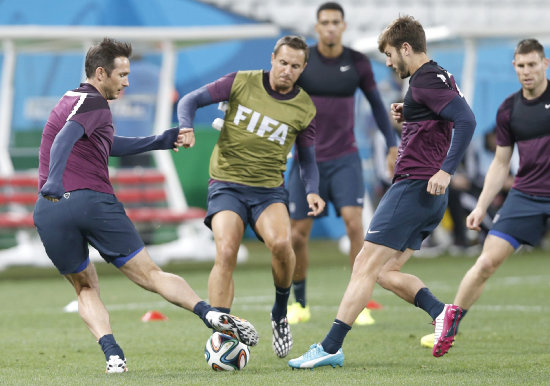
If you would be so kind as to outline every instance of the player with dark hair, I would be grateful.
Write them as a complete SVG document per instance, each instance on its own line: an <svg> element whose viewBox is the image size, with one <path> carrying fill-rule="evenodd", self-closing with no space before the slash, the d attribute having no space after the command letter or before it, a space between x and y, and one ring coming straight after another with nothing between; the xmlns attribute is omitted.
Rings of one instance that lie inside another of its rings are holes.
<svg viewBox="0 0 550 386"><path fill-rule="evenodd" d="M107 363L106 373L127 372L126 357L114 338L107 311L100 297L99 283L94 264L89 261L88 243L97 249L105 261L113 264L132 281L150 291L158 293L170 302L197 314L209 328L229 332L248 345L256 345L258 338L255 329L249 322L218 311L200 299L184 279L174 274L163 272L150 258L138 233L114 194L109 178L107 157L135 154L151 150L174 149L192 146L190 130L170 129L159 135L146 137L120 137L115 135L108 100L117 99L124 88L129 86L131 45L106 38L100 43L90 48L86 56L85 66L87 79L79 88L66 92L51 112L43 131L39 154L39 195L34 212L34 221L49 258L76 290L80 315L104 351Z"/></svg>
<svg viewBox="0 0 550 386"><path fill-rule="evenodd" d="M379 38L379 48L386 56L386 65L393 68L402 78L410 77L408 90L402 103L391 104L392 115L398 122L402 122L402 138L395 167L394 182L379 203L368 229L363 247L355 260L350 281L340 304L336 318L329 332L321 343L313 344L307 352L298 358L288 361L291 368L311 368L328 365L343 365L344 359L342 344L354 321L369 300L376 282L405 300L425 310L435 322L436 330L441 328L445 314L458 315L459 311L456 307L444 304L435 297L418 277L400 271L415 250L420 248L423 239L429 235L440 222L447 206L447 189L451 178L471 139L475 126L475 118L450 74L427 56L425 32L421 24L411 16L401 16L386 28Z"/></svg>
<svg viewBox="0 0 550 386"><path fill-rule="evenodd" d="M320 175L320 195L327 202L332 202L338 216L342 216L350 243L349 257L352 268L355 257L362 247L364 234L362 212L365 192L361 162L354 133L354 118L355 92L359 87L371 105L374 117L385 138L389 150L387 160L391 176L397 154L396 135L391 125L375 81L370 61L366 56L342 44L342 35L346 28L343 9L338 3L329 2L321 5L317 11L316 31L319 37L318 43L310 48L310 59L307 67L297 83L309 93L317 109L315 146L317 163ZM293 247L296 254L296 267L293 278L293 285L296 302L289 307L288 317L290 324L309 321L310 311L306 301L306 278L309 258L307 246L314 220L307 215L308 209L304 187L300 180L298 167L293 163L289 172L288 183ZM354 323L362 325L374 323L369 311L366 307ZM325 210L320 216L326 216L329 212Z"/></svg>
<svg viewBox="0 0 550 386"><path fill-rule="evenodd" d="M308 55L308 46L302 38L294 36L285 36L278 41L271 56L271 71L241 71L227 75L184 96L178 104L179 127L183 129L192 128L196 109L202 106L228 100L228 106L219 138L210 159L210 173L211 179L208 191L208 212L204 223L212 229L216 246L216 259L209 278L209 300L217 308L225 312L229 312L234 296L233 272L237 262L237 254L247 223L272 252L272 271L276 293L271 315L273 338L273 349L278 357L286 357L293 344L287 318L287 306L295 263L295 257L290 238L290 221L288 211L288 194L283 185L283 173L286 167L287 154L296 141L301 176L306 188L309 211L308 215L317 215L323 211L325 204L318 194L319 175L315 161L314 142L315 128L314 123L315 107L308 94L294 84L306 66Z"/></svg>
<svg viewBox="0 0 550 386"><path fill-rule="evenodd" d="M495 155L487 173L482 190L475 208L466 219L467 228L478 231L492 201L502 188L508 178L514 145L519 149L520 165L513 186L493 220L493 224L485 240L481 255L465 275L461 282L454 300L459 318L454 318L450 315L445 316L444 326L454 326L438 336L436 331L434 349L439 346L439 354L443 355L450 349L462 317L481 296L486 282L506 259L522 244L537 245L546 231L546 224L550 214L550 112L550 91L546 74L550 60L545 57L544 48L536 39L526 39L519 42L514 53L513 65L522 88L505 99L498 109L497 116L497 145Z"/></svg>

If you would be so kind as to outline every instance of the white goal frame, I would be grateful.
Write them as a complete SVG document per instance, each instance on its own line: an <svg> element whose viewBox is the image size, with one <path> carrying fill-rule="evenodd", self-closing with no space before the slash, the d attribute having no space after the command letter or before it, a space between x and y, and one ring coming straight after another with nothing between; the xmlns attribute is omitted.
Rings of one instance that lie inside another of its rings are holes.
<svg viewBox="0 0 550 386"><path fill-rule="evenodd" d="M550 26L546 25L535 25L528 27L511 25L502 27L493 27L465 26L461 28L455 28L444 26L429 27L425 29L427 44L430 45L452 44L453 41L463 41L464 57L461 86L461 91L470 105L474 104L475 83L477 56L476 52L479 41L483 39L493 38L509 40L517 43L518 39L533 37L538 38L541 43L546 47L550 37ZM378 36L369 36L356 40L352 45L353 48L361 52L373 55L378 55L379 60L385 60L384 56L378 52Z"/></svg>
<svg viewBox="0 0 550 386"><path fill-rule="evenodd" d="M3 58L0 93L0 176L8 176L14 173L9 147L12 119L16 60L19 53L39 53L78 52L84 58L89 46L95 41L101 41L105 36L130 42L144 52L160 52L161 56L160 74L153 131L159 133L170 127L172 118L173 87L175 79L177 51L183 46L221 41L279 37L280 31L277 26L270 24L242 24L229 26L171 27L86 27L64 26L60 27L46 26L0 26L0 38L2 42ZM215 244L211 234L202 223L191 222L178 226L178 239L163 244L147 246L157 265L176 259L187 259L210 260L215 258ZM0 270L12 264L25 265L52 266L42 245L33 231L17 230L16 235L17 245L0 251ZM156 165L165 174L168 207L176 211L182 211L188 208L184 193L171 156L167 151L152 152ZM238 262L246 260L248 252L242 245L238 253ZM90 247L90 257L92 261L103 261L97 251Z"/></svg>
<svg viewBox="0 0 550 386"><path fill-rule="evenodd" d="M163 27L45 26L0 26L0 38L4 57L1 76L0 101L0 175L13 175L13 165L9 152L9 143L12 119L15 65L18 53L41 52L77 51L85 54L92 42L102 40L105 36L149 46L149 52L160 52L162 57L154 126L154 133L159 133L171 126L173 89L176 67L176 54L179 46L183 45L207 43L228 40L267 38L280 36L280 29L272 24L242 24L229 26ZM166 174L169 207L175 210L186 210L187 203L169 152L152 152L158 168Z"/></svg>

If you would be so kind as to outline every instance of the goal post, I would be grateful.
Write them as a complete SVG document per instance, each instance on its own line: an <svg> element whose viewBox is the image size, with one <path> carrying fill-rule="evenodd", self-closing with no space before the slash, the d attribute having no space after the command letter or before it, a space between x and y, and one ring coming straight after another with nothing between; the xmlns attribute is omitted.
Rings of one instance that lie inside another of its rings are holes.
<svg viewBox="0 0 550 386"><path fill-rule="evenodd" d="M170 127L172 118L173 90L177 65L177 51L187 46L221 41L266 38L279 36L280 30L276 25L265 24L244 24L225 26L161 27L121 27L89 26L0 26L0 35L3 55L0 94L0 175L11 175L14 169L9 150L14 96L14 84L17 55L21 53L44 53L77 52L83 56L92 42L101 40L106 36L140 45L140 49L161 54L160 76L156 104L153 132L159 133ZM183 210L187 207L185 197L169 152L153 152L157 165L166 175L169 195L168 202L173 209Z"/></svg>

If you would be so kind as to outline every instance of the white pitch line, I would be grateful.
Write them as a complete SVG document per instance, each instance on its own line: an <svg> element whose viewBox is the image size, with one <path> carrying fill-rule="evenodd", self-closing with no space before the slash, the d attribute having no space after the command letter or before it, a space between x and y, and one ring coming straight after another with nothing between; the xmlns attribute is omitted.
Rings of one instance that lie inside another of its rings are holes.
<svg viewBox="0 0 550 386"><path fill-rule="evenodd" d="M550 275L533 275L529 276L517 276L495 277L488 280L486 285L488 289L495 289L503 287L533 285L545 288L550 286ZM456 285L452 285L445 281L429 281L428 287L439 292L442 291L456 291L458 287L458 281Z"/></svg>
<svg viewBox="0 0 550 386"><path fill-rule="evenodd" d="M544 284L548 285L550 282L550 275L534 275L530 276L513 276L494 278L487 283L488 288L497 288L503 286L534 284ZM233 304L245 310L250 310L267 311L271 310L274 299L274 295L260 295L256 296L249 296L235 297ZM530 312L550 312L550 307L546 306L503 305L474 305L475 309L490 311L505 312L511 311ZM164 309L178 306L176 306L165 301L157 302L116 304L106 305L107 309L111 311L146 309ZM431 282L430 287L440 290L445 289L456 289L447 282ZM319 305L315 306L310 306L312 310L321 311L332 311L337 310L338 306ZM403 305L405 306L385 306L385 308L390 310L397 309L405 309L412 306ZM315 295L309 297L315 299Z"/></svg>
<svg viewBox="0 0 550 386"><path fill-rule="evenodd" d="M514 304L515 305L475 305L471 308L475 310L485 311L508 312L513 311L522 312L539 313L543 313L550 312L550 306L542 306L540 305L536 306L532 306L518 305Z"/></svg>
<svg viewBox="0 0 550 386"><path fill-rule="evenodd" d="M274 295L260 295L256 296L249 296L235 297L233 305L241 309L246 310L269 311L272 307L274 299ZM528 306L519 304L483 305L474 305L473 309L482 311L505 312L515 311L520 312L545 313L550 312L550 306L542 305L532 305ZM164 309L178 307L165 301L159 301L157 302L145 302L141 303L137 302L118 304L108 304L106 306L109 311ZM512 277L514 276L500 278L488 283L488 287L491 283L493 288L503 285L509 286L510 285L541 283L547 284L550 280L550 275L538 275L536 276ZM338 306L336 301L333 305L309 305L313 311L324 312L336 312ZM404 304L397 306L383 306L387 310L401 310L412 309L411 305ZM436 283L433 287L437 287ZM314 295L312 299L316 299ZM443 282L440 283L444 286Z"/></svg>
<svg viewBox="0 0 550 386"><path fill-rule="evenodd" d="M546 306L531 306L519 305L513 304L515 305L476 305L473 307L473 311L501 312L511 312L534 313L550 313L550 307ZM244 305L240 304L239 309L251 311L269 311L272 309L272 305ZM329 312L334 314L335 317L338 307L338 306L310 306L311 312L324 313ZM384 310L395 311L412 310L414 306L384 306ZM375 313L380 311L376 310Z"/></svg>
<svg viewBox="0 0 550 386"><path fill-rule="evenodd" d="M534 284L538 284L542 283L543 284L550 285L550 275L539 275L535 276L522 276L520 277L514 276L499 278L495 278L494 282L499 283L506 285L515 285ZM488 284L491 282L489 280Z"/></svg>
<svg viewBox="0 0 550 386"><path fill-rule="evenodd" d="M140 303L136 302L119 304L107 304L106 307L109 311L132 310L146 309L147 310L153 309L180 308L166 301L159 301L157 302L152 302ZM236 297L233 303L239 305L243 304L247 305L268 303L273 300L273 296L269 296L254 296ZM73 311L76 312L77 308Z"/></svg>
<svg viewBox="0 0 550 386"><path fill-rule="evenodd" d="M541 313L550 313L550 306L542 305L531 305L511 304L493 305L481 304L479 305L474 305L472 309L481 311L502 312L518 312ZM116 304L107 305L107 309L111 311L132 310L142 309L144 310L153 309L180 308L168 302L157 302L155 303L138 303ZM272 306L271 298L267 299L264 297L260 296L258 297L248 297L245 299L241 298L238 304L238 308L244 310L267 311L271 310ZM311 311L328 312L337 312L338 305L310 305ZM413 309L415 308L411 305L389 306L385 305L382 311L387 310L391 311Z"/></svg>
<svg viewBox="0 0 550 386"><path fill-rule="evenodd" d="M106 307L109 311L132 310L143 309L148 310L162 308L180 308L166 301L158 301L160 302L144 303L136 303L116 304L106 305Z"/></svg>

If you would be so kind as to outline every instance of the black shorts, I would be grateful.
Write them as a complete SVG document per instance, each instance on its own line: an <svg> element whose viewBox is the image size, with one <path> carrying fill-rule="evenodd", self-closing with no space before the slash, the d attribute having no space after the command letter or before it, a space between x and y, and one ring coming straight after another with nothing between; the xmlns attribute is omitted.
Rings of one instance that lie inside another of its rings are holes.
<svg viewBox="0 0 550 386"><path fill-rule="evenodd" d="M282 187L276 187L272 188L247 186L235 183L219 182L213 182L208 189L208 209L204 222L210 229L213 216L217 213L224 210L229 210L238 214L241 218L245 227L248 223L255 232L255 225L262 212L270 205L274 203L284 203L288 208L288 192ZM256 236L263 241L260 236L256 232Z"/></svg>
<svg viewBox="0 0 550 386"><path fill-rule="evenodd" d="M408 248L415 250L420 249L422 241L438 226L446 210L448 199L448 189L444 195L435 196L430 194L426 191L428 180L418 180L406 179L393 184L383 197L374 214L364 240L402 251Z"/></svg>
<svg viewBox="0 0 550 386"><path fill-rule="evenodd" d="M90 190L77 190L66 194L57 202L52 202L39 195L34 211L34 221L43 244L49 257L61 274L77 273L86 268L89 257L88 243L98 250L100 254L107 262L112 263L119 267L138 253L145 246L133 224L126 214L122 205L114 195Z"/></svg>
<svg viewBox="0 0 550 386"><path fill-rule="evenodd" d="M495 235L509 241L515 249L521 244L537 245L546 231L546 224L550 214L550 197L534 196L512 189L509 193L503 205L494 217L492 227L489 234Z"/></svg>
<svg viewBox="0 0 550 386"><path fill-rule="evenodd" d="M323 212L314 218L319 218L328 215L328 202L332 203L338 217L342 207L349 206L363 207L365 190L364 186L361 160L358 153L352 153L342 157L327 161L317 163L320 178L319 187L319 194L327 204ZM299 174L299 167L298 162L293 161L288 176L286 184L289 195L289 200L290 218L297 220L308 218L312 218L306 214L311 211L307 202L305 188Z"/></svg>

